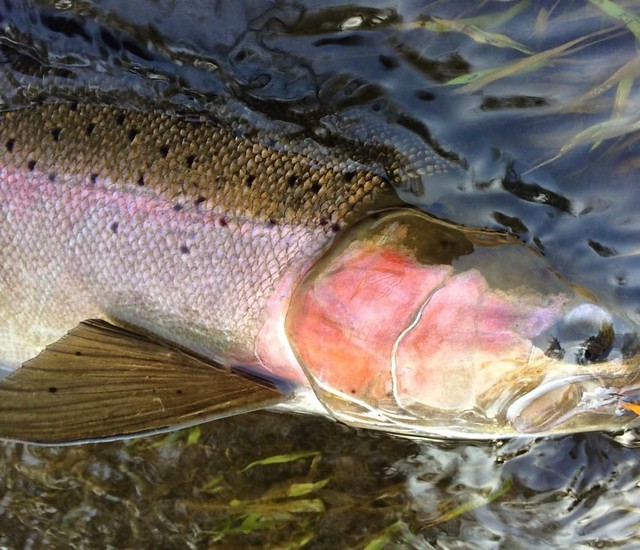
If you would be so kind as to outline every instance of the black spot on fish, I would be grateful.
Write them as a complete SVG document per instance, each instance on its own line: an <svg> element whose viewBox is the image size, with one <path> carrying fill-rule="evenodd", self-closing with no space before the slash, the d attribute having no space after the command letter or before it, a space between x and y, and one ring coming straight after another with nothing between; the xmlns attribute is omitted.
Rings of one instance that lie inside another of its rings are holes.
<svg viewBox="0 0 640 550"><path fill-rule="evenodd" d="M317 194L320 192L321 188L322 188L320 184L316 182L317 183L313 183L310 189L312 193Z"/></svg>
<svg viewBox="0 0 640 550"><path fill-rule="evenodd" d="M139 132L138 130L134 128L129 131L128 136L129 142L133 142L133 141Z"/></svg>
<svg viewBox="0 0 640 550"><path fill-rule="evenodd" d="M288 187L294 187L297 182L299 178L299 176L294 174L294 175L289 176L287 179L287 183Z"/></svg>
<svg viewBox="0 0 640 550"><path fill-rule="evenodd" d="M194 199L194 204L197 205L201 204L201 203L205 202L206 199L202 196L200 195Z"/></svg>
<svg viewBox="0 0 640 550"><path fill-rule="evenodd" d="M78 351L76 351L75 354L77 356L81 356L83 355L82 352Z"/></svg>
<svg viewBox="0 0 640 550"><path fill-rule="evenodd" d="M252 174L248 174L245 179L245 183L246 187L251 188L253 183L255 180L256 176Z"/></svg>
<svg viewBox="0 0 640 550"><path fill-rule="evenodd" d="M218 225L221 227L227 227L228 223L228 219L224 216L220 216L217 221L218 221Z"/></svg>
<svg viewBox="0 0 640 550"><path fill-rule="evenodd" d="M137 185L142 186L145 184L144 177L144 173L141 173L137 181Z"/></svg>
<svg viewBox="0 0 640 550"><path fill-rule="evenodd" d="M190 253L190 248L186 245L184 244L180 246L180 250L181 254L185 255Z"/></svg>
<svg viewBox="0 0 640 550"><path fill-rule="evenodd" d="M60 141L61 128L55 128L51 130L51 135L54 141L56 142Z"/></svg>
<svg viewBox="0 0 640 550"><path fill-rule="evenodd" d="M92 173L90 176L90 180L92 184L95 184L97 182L98 174L96 173Z"/></svg>
<svg viewBox="0 0 640 550"><path fill-rule="evenodd" d="M12 154L13 150L15 144L15 140L14 138L10 138L6 143L5 145L8 152Z"/></svg>
<svg viewBox="0 0 640 550"><path fill-rule="evenodd" d="M33 171L37 163L35 160L29 160L27 164L29 171Z"/></svg>
<svg viewBox="0 0 640 550"><path fill-rule="evenodd" d="M183 208L182 204L178 203L173 206L173 210L177 212L181 211Z"/></svg>
<svg viewBox="0 0 640 550"><path fill-rule="evenodd" d="M186 157L185 161L186 165L188 168L192 168L196 158L195 155L190 155Z"/></svg>
<svg viewBox="0 0 640 550"><path fill-rule="evenodd" d="M117 221L113 221L110 226L110 230L115 234L117 234L118 230L119 224Z"/></svg>
<svg viewBox="0 0 640 550"><path fill-rule="evenodd" d="M53 183L54 182L55 182L57 175L54 173L50 173L48 176L48 180Z"/></svg>
<svg viewBox="0 0 640 550"><path fill-rule="evenodd" d="M125 119L125 115L122 113L121 113L116 116L116 123L121 126L124 124Z"/></svg>
<svg viewBox="0 0 640 550"><path fill-rule="evenodd" d="M349 171L344 174L345 181L350 182L352 181L356 174L356 172L354 171Z"/></svg>
<svg viewBox="0 0 640 550"><path fill-rule="evenodd" d="M336 233L339 232L340 228L340 227L339 223L333 223L330 228L332 232Z"/></svg>
<svg viewBox="0 0 640 550"><path fill-rule="evenodd" d="M86 135L91 136L94 131L96 127L96 124L92 122L93 123L88 124L86 128Z"/></svg>
<svg viewBox="0 0 640 550"><path fill-rule="evenodd" d="M183 391L181 389L177 389L176 392L176 394L181 395L182 395Z"/></svg>
<svg viewBox="0 0 640 550"><path fill-rule="evenodd" d="M56 393L58 390L58 388L53 386L52 386L48 388L49 393Z"/></svg>
<svg viewBox="0 0 640 550"><path fill-rule="evenodd" d="M272 217L270 217L267 222L267 224L269 227L273 227L277 225L277 224L276 220Z"/></svg>
<svg viewBox="0 0 640 550"><path fill-rule="evenodd" d="M78 103L76 102L72 102L69 106L70 111L74 112L77 111L78 107Z"/></svg>
<svg viewBox="0 0 640 550"><path fill-rule="evenodd" d="M325 217L324 216L320 218L319 223L322 226L326 226L329 222L329 220Z"/></svg>
<svg viewBox="0 0 640 550"><path fill-rule="evenodd" d="M169 152L169 147L166 145L162 145L159 149L160 154L165 158L168 156Z"/></svg>

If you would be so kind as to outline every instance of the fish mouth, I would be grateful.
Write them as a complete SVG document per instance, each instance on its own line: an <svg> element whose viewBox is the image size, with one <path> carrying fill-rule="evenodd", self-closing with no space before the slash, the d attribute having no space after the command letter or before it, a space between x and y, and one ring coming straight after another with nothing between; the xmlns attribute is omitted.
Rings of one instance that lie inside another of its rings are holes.
<svg viewBox="0 0 640 550"><path fill-rule="evenodd" d="M589 374L582 374L561 379L553 380L542 384L534 390L516 399L507 409L506 417L518 434L564 433L581 431L610 430L616 427L627 428L639 424L636 406L640 397L640 375L600 376Z"/></svg>
<svg viewBox="0 0 640 550"><path fill-rule="evenodd" d="M637 365L639 344L638 337L625 322L595 304L582 304L570 310L552 327L534 340L540 345L545 339L548 344L544 355L552 362L543 381L536 387L513 400L506 410L506 419L517 433L530 434L534 433L569 432L626 427L635 420L640 412L640 373Z"/></svg>

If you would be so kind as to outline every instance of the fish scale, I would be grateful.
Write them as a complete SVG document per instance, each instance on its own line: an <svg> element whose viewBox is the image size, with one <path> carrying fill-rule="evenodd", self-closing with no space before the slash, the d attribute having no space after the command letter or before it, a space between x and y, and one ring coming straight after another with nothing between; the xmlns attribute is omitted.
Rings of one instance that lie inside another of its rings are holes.
<svg viewBox="0 0 640 550"><path fill-rule="evenodd" d="M246 135L210 121L195 122L161 113L146 113L101 105L45 104L3 113L0 125L0 297L2 312L0 319L0 363L14 369L84 319L95 317L114 319L146 329L197 352L226 362L249 363L255 360L253 345L267 314L267 303L287 273L297 273L332 240L337 230L389 192L385 177L344 156L332 157L312 142L280 142L269 135Z"/></svg>

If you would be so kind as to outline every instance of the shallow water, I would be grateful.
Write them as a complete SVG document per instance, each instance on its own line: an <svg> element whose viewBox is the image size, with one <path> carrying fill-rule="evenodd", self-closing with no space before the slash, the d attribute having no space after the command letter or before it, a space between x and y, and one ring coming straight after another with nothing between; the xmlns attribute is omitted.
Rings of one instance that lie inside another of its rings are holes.
<svg viewBox="0 0 640 550"><path fill-rule="evenodd" d="M177 108L248 114L256 124L284 124L321 137L337 113L360 123L340 129L368 136L382 127L405 149L428 142L460 167L447 177L427 178L403 192L403 198L428 212L461 224L509 230L540 251L558 272L638 324L640 280L637 250L640 235L638 175L636 49L633 20L626 16L627 26L596 7L612 8L607 2L484 2L390 2L347 3L114 1L1 2L0 6L1 94L8 107L45 93L71 97L90 89L124 104L131 93ZM637 434L583 434L551 439L496 442L411 442L304 416L253 413L168 437L68 448L42 448L4 443L0 460L0 544L8 548L95 547L96 541L112 547L264 547L549 548L633 547L640 544ZM452 84L452 79L499 66L510 68L483 81ZM282 463L251 463L280 456ZM639 15L632 3L617 2ZM606 140L593 130L607 129Z"/></svg>

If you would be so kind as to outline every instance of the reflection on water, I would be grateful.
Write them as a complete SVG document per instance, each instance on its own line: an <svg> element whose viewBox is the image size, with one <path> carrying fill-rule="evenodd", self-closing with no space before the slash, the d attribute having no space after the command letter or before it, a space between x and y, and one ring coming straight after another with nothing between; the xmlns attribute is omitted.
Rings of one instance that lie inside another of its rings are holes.
<svg viewBox="0 0 640 550"><path fill-rule="evenodd" d="M287 132L302 132L330 146L332 139L358 139L364 152L377 148L384 166L390 143L404 155L402 198L426 211L464 225L506 229L544 254L550 265L568 280L621 311L629 323L637 326L640 289L638 194L637 11L621 12L622 2L484 2L454 2L298 3L127 1L16 2L0 2L0 95L8 107L44 94L74 97L88 89L104 99L125 104L140 96L183 112L239 113L257 124L279 125ZM482 548L631 547L639 543L639 459L633 434L586 434L546 440L495 443L406 441L305 417L255 413L170 437L69 448L42 448L3 444L0 462L0 544L10 548L89 547L97 541L111 541L112 547L353 547ZM426 143L449 163L446 176L429 176L411 160L413 151ZM275 463L251 463L276 457Z"/></svg>

